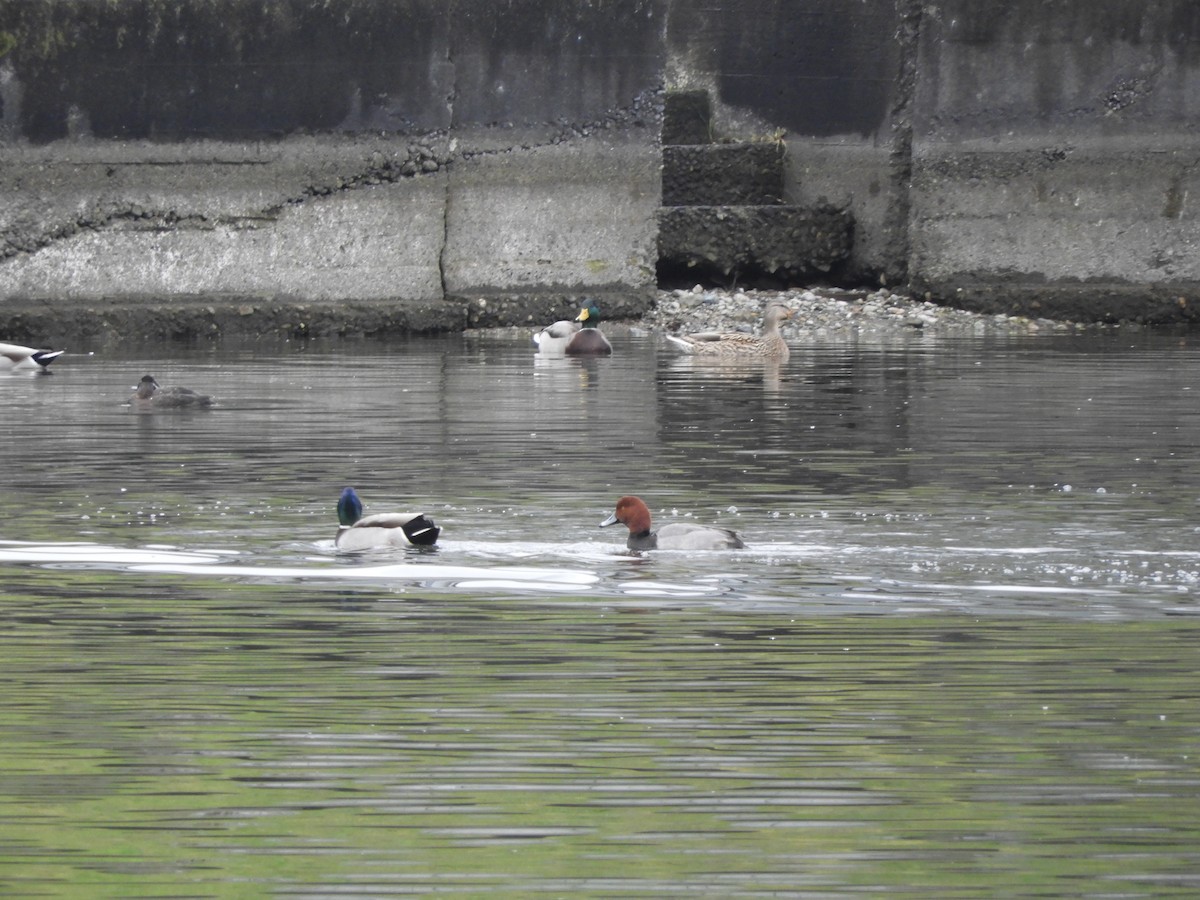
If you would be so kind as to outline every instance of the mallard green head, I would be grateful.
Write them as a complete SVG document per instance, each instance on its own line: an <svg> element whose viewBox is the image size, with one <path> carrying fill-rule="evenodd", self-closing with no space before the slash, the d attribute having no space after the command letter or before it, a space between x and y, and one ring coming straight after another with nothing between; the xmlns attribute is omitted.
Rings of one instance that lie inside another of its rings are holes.
<svg viewBox="0 0 1200 900"><path fill-rule="evenodd" d="M587 300L588 305L582 308L575 321L581 322L583 328L594 328L598 324L600 317L600 309L593 300Z"/></svg>
<svg viewBox="0 0 1200 900"><path fill-rule="evenodd" d="M361 501L352 487L346 487L340 496L337 506L339 524L344 527L352 526L361 519L363 507Z"/></svg>

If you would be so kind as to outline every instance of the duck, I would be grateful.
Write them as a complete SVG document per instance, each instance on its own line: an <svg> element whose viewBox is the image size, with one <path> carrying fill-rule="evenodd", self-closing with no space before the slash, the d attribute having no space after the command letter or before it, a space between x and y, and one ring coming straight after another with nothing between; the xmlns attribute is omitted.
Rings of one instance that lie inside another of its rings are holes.
<svg viewBox="0 0 1200 900"><path fill-rule="evenodd" d="M574 334L580 330L581 326L578 321L564 320L559 320L533 335L533 340L538 349L539 354L546 355L560 355L564 353L567 345Z"/></svg>
<svg viewBox="0 0 1200 900"><path fill-rule="evenodd" d="M65 352L64 350L46 350L27 347L15 344L0 342L0 362L6 362L11 369L24 368L39 368L44 371L51 363Z"/></svg>
<svg viewBox="0 0 1200 900"><path fill-rule="evenodd" d="M594 301L589 301L576 318L574 322L579 323L579 329L568 339L563 352L567 355L608 355L612 353L612 346L596 325L600 316L600 310Z"/></svg>
<svg viewBox="0 0 1200 900"><path fill-rule="evenodd" d="M671 523L651 532L651 517L649 509L641 499L635 496L623 496L617 502L615 511L600 523L600 528L620 523L627 526L629 532L627 543L629 549L637 551L660 549L665 550L711 550L744 549L745 545L738 534L728 529L689 523Z"/></svg>
<svg viewBox="0 0 1200 900"><path fill-rule="evenodd" d="M210 407L216 402L212 396L199 393L191 389L183 387L172 387L163 389L152 375L147 374L141 378L140 383L133 388L135 392L133 402L136 406L161 408Z"/></svg>
<svg viewBox="0 0 1200 900"><path fill-rule="evenodd" d="M764 311L762 334L757 336L738 332L729 333L707 332L679 336L667 335L668 340L688 353L699 355L715 355L745 358L753 357L773 360L786 361L790 353L787 343L779 331L779 324L792 316L794 312L781 302L771 301Z"/></svg>
<svg viewBox="0 0 1200 900"><path fill-rule="evenodd" d="M346 487L341 493L337 506L339 526L335 539L335 546L341 550L354 551L374 548L408 546L431 546L435 544L442 530L427 515L419 513L381 513L364 517L362 502L352 487Z"/></svg>

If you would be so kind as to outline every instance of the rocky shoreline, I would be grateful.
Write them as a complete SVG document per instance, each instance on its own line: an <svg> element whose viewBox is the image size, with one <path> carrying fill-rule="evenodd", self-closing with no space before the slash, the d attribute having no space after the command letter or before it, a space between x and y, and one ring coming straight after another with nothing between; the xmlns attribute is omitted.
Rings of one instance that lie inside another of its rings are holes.
<svg viewBox="0 0 1200 900"><path fill-rule="evenodd" d="M403 302L305 302L283 297L232 297L140 298L92 303L48 302L0 307L0 336L11 342L43 346L107 342L335 339L440 334L539 330L555 319L573 316L579 298L548 301L543 294L494 300ZM788 339L882 335L919 331L949 335L1065 333L1121 326L975 312L925 302L891 290L855 290L820 287L785 290L725 290L697 286L691 289L659 290L648 296L598 296L606 330L680 334L704 331L759 331L766 302L778 298L795 312L781 330Z"/></svg>
<svg viewBox="0 0 1200 900"><path fill-rule="evenodd" d="M697 286L691 289L660 291L655 303L638 324L648 330L675 333L706 331L733 331L756 332L760 326L762 311L769 299L779 299L795 311L792 319L781 328L785 336L820 336L844 334L882 334L908 330L925 330L954 334L1069 332L1107 327L1102 325L1017 316L983 314L930 303L884 289L874 291L812 288L775 291L714 289Z"/></svg>

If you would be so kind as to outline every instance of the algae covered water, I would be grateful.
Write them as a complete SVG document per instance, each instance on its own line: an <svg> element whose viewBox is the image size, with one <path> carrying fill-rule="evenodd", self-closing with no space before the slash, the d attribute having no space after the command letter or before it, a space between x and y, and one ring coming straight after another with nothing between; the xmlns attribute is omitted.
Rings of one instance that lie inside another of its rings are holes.
<svg viewBox="0 0 1200 900"><path fill-rule="evenodd" d="M804 896L1193 895L1197 888L1197 711L1192 660L1197 639L1198 352L1188 336L1116 332L1056 337L896 338L798 345L785 367L709 365L677 357L650 336L620 335L611 359L541 360L520 335L240 348L125 348L64 356L46 377L0 376L0 401L11 436L0 451L0 583L7 626L0 668L8 712L0 720L0 886L8 896L351 895ZM340 554L333 549L336 497L353 484L370 511L421 509L445 528L438 550ZM634 555L601 521L627 492L646 498L658 523L695 520L737 529L747 551ZM143 374L218 396L214 409L144 413L122 404Z"/></svg>

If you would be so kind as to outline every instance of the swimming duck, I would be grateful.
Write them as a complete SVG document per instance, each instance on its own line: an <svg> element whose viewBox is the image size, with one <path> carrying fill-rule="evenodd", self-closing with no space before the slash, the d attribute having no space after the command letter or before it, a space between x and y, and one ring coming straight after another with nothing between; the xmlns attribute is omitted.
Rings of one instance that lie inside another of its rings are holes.
<svg viewBox="0 0 1200 900"><path fill-rule="evenodd" d="M145 407L179 408L188 407L211 407L215 402L212 396L199 393L188 388L180 387L173 387L162 389L152 375L146 374L134 389L134 405Z"/></svg>
<svg viewBox="0 0 1200 900"><path fill-rule="evenodd" d="M589 301L589 305L583 308L574 322L581 323L578 331L570 337L566 344L564 351L565 355L607 355L612 353L612 347L607 339L596 326L600 316L600 310L594 301Z"/></svg>
<svg viewBox="0 0 1200 900"><path fill-rule="evenodd" d="M533 341L538 347L538 353L546 355L556 355L563 354L570 339L581 327L578 321L561 320L555 322L533 335Z"/></svg>
<svg viewBox="0 0 1200 900"><path fill-rule="evenodd" d="M618 499L614 513L600 523L600 528L619 523L626 525L629 531L627 546L632 550L708 550L741 549L746 546L736 533L727 529L688 523L671 523L652 533L650 511L644 502L636 496L626 496Z"/></svg>
<svg viewBox="0 0 1200 900"><path fill-rule="evenodd" d="M348 487L343 490L337 505L339 528L335 538L335 544L340 550L352 551L393 546L429 546L435 544L441 530L430 518L423 514L383 513L364 517L362 503L353 488Z"/></svg>
<svg viewBox="0 0 1200 900"><path fill-rule="evenodd" d="M13 369L22 368L38 368L45 369L52 362L66 351L41 350L14 344L0 342L0 363L7 363L8 367Z"/></svg>
<svg viewBox="0 0 1200 900"><path fill-rule="evenodd" d="M779 324L792 316L793 311L781 302L773 301L765 308L762 335L756 336L751 334L706 332L679 336L667 335L667 339L687 352L699 355L716 355L746 357L750 356L785 361L789 355L788 345L779 331Z"/></svg>

